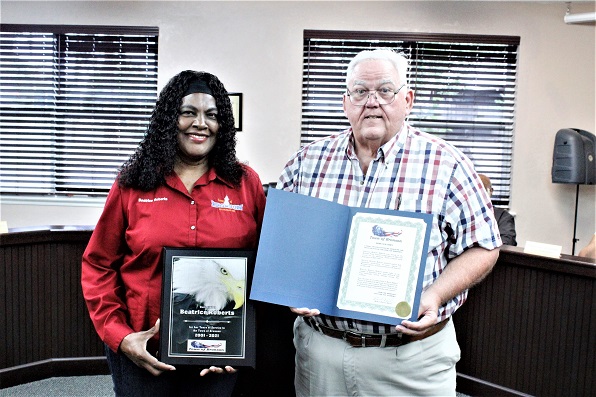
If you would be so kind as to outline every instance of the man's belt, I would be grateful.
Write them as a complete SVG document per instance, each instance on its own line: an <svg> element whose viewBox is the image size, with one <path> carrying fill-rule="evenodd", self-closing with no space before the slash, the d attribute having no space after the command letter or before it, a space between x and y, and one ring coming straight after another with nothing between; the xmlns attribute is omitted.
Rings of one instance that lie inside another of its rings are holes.
<svg viewBox="0 0 596 397"><path fill-rule="evenodd" d="M315 330L325 335L335 338L343 340L354 347L396 347L404 345L408 343L424 339L437 333L444 328L450 318L448 318L436 324L425 333L421 335L408 335L399 333L377 334L370 334L351 331L334 329L318 323L313 319L309 317L303 317L304 322Z"/></svg>

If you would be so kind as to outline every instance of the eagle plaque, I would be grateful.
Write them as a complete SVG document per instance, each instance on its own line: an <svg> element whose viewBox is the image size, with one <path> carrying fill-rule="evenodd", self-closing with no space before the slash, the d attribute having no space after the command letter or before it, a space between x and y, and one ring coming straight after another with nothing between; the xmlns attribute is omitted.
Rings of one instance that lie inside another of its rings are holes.
<svg viewBox="0 0 596 397"><path fill-rule="evenodd" d="M221 249L174 248L164 247L163 254L162 311L161 315L160 358L164 363L185 365L251 367L255 367L255 318L254 307L248 299L255 259L255 250Z"/></svg>

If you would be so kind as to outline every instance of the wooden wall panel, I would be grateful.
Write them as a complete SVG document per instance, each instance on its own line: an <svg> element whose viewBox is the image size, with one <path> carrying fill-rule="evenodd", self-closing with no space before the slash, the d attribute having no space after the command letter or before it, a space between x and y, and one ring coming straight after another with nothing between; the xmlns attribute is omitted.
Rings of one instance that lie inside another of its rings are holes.
<svg viewBox="0 0 596 397"><path fill-rule="evenodd" d="M0 341L0 387L6 387L17 382L30 381L30 379L13 379L7 369L57 359L70 359L104 356L103 346L92 325L83 299L80 285L81 257L91 234L91 230L47 230L31 232L13 233L0 236L0 287L3 297L0 307ZM100 367L100 372L106 371ZM19 376L23 376L22 370Z"/></svg>
<svg viewBox="0 0 596 397"><path fill-rule="evenodd" d="M596 396L595 378L592 374L596 368L595 340L596 324L595 300L596 296L596 265L592 262L579 261L574 257L558 260L527 255L519 249L504 248L493 271L485 280L470 291L468 300L454 316L458 338L462 351L462 358L457 367L458 373L523 394L539 396ZM467 390L472 395L475 390Z"/></svg>

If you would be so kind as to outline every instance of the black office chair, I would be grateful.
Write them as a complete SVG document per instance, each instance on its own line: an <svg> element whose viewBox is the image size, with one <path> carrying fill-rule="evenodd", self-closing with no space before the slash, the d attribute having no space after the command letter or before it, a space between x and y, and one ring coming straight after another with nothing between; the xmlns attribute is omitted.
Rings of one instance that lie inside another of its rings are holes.
<svg viewBox="0 0 596 397"><path fill-rule="evenodd" d="M275 189L275 188L277 184L276 182L270 182L266 184L263 184L263 187L265 195L267 196L267 195L269 188Z"/></svg>

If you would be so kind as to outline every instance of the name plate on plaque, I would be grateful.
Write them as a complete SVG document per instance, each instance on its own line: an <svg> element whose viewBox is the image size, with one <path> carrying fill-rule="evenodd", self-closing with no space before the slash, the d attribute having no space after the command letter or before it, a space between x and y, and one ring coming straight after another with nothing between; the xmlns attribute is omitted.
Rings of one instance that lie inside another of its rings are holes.
<svg viewBox="0 0 596 397"><path fill-rule="evenodd" d="M163 250L163 270L160 345L160 360L165 363L172 364L211 366L255 366L255 314L253 304L248 299L255 259L255 250L224 249L171 248L166 246Z"/></svg>

